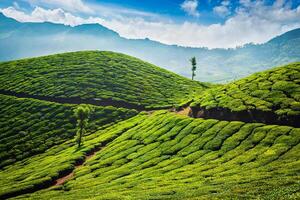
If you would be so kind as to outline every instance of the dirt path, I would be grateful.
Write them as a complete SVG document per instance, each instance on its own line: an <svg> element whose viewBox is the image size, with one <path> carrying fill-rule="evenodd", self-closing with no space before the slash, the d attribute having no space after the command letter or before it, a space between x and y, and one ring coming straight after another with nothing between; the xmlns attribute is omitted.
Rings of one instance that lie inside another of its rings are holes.
<svg viewBox="0 0 300 200"><path fill-rule="evenodd" d="M55 182L54 186L63 185L66 181L71 179L74 175L74 171L71 172L71 173L67 175L56 180L56 184ZM74 170L78 168L77 165Z"/></svg>
<svg viewBox="0 0 300 200"><path fill-rule="evenodd" d="M85 157L84 161L81 163L75 166L75 169L74 167L73 171L66 175L62 177L57 179L54 184L53 186L57 186L62 185L74 177L75 173L74 171L79 168L83 166L86 162L87 161L91 159L91 158L95 156L96 153L102 149L103 148L98 148L96 149L87 155Z"/></svg>
<svg viewBox="0 0 300 200"><path fill-rule="evenodd" d="M84 160L77 164L73 170L65 173L61 175L61 177L54 180L47 181L38 185L35 185L35 186L31 188L27 188L16 191L14 191L4 194L0 195L0 199L5 199L12 198L17 196L26 194L31 193L33 193L42 189L45 189L50 188L56 186L62 185L73 178L75 175L74 171L79 168L83 166L86 162L87 161L91 159L95 154L106 146L106 144L105 144L101 147L97 147L95 148L85 156Z"/></svg>
<svg viewBox="0 0 300 200"><path fill-rule="evenodd" d="M187 108L184 108L181 110L177 112L176 113L180 115L189 116L190 116L191 112L191 108L189 107L185 107Z"/></svg>

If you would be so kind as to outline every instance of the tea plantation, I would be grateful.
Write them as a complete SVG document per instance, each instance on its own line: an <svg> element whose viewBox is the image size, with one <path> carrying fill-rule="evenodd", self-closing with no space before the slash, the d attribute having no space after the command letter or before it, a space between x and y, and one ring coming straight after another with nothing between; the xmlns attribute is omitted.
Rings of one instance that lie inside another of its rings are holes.
<svg viewBox="0 0 300 200"><path fill-rule="evenodd" d="M41 185L49 183L58 177L61 172L68 169L72 171L77 160L81 160L85 153L96 147L102 147L95 155L81 166L75 169L74 176L63 185L55 186L29 194L18 196L17 199L186 199L300 199L300 129L286 126L268 125L255 123L231 122L214 120L195 119L164 111L158 111L152 114L143 113L85 137L85 143L83 148L79 150L69 141L50 149L44 153L16 163L7 167L0 172L1 195L15 194L21 191L31 190Z"/></svg>
<svg viewBox="0 0 300 200"><path fill-rule="evenodd" d="M60 199L64 200L83 199L231 199L300 199L300 127L300 70L300 63L294 63L259 73L225 85L215 85L189 80L140 60L123 54L99 51L82 51L0 63L0 199ZM89 105L92 110L81 147L77 146L75 135L77 130L74 110L80 103L99 102L104 102L105 106ZM176 105L177 110L184 108L178 112L173 109ZM199 115L194 116L195 109ZM204 116L211 113L213 117ZM265 123L255 123L260 120Z"/></svg>
<svg viewBox="0 0 300 200"><path fill-rule="evenodd" d="M31 99L23 99L4 95L0 95L1 104L0 105L0 158L0 168L4 166L42 152L55 145L60 144L68 140L73 138L76 132L75 128L76 120L72 113L76 105L61 104ZM123 108L105 107L99 107L93 106L93 111L90 118L89 126L87 129L88 134L96 131L105 125L110 125L115 122L132 117L138 113L134 110L128 110Z"/></svg>
<svg viewBox="0 0 300 200"><path fill-rule="evenodd" d="M110 52L92 51L84 51L82 52L67 53L35 58L0 63L0 90L33 95L64 98L79 97L83 99L110 99L118 101L124 101L131 104L140 105L147 107L169 107L175 104L179 104L189 100L195 93L199 93L210 85L190 80L135 58L122 54Z"/></svg>
<svg viewBox="0 0 300 200"><path fill-rule="evenodd" d="M201 93L192 105L192 107L203 107L207 109L216 108L227 108L233 111L258 110L263 111L271 111L282 117L287 116L300 116L300 63L293 63L288 65L257 73L250 76L228 84L207 90L203 93Z"/></svg>

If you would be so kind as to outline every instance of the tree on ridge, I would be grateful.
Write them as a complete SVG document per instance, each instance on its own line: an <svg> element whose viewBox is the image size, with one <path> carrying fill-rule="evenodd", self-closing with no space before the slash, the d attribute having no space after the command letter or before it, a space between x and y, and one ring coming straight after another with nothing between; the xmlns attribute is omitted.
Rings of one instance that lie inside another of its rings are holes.
<svg viewBox="0 0 300 200"><path fill-rule="evenodd" d="M192 79L193 81L195 76L196 76L195 72L197 68L197 64L195 56L194 58L193 56L190 60L192 67Z"/></svg>

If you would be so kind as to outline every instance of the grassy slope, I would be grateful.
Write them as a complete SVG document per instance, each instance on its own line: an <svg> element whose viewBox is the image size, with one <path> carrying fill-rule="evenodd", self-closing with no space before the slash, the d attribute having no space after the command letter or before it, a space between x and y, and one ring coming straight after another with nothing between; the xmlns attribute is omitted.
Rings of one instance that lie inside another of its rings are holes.
<svg viewBox="0 0 300 200"><path fill-rule="evenodd" d="M115 100L122 100L131 103L150 107L163 106L168 106L189 100L195 92L199 92L206 88L207 84L192 81L143 61L126 55L112 52L88 51L67 53L29 59L0 63L0 80L1 84L0 89L31 94L44 96L67 97L96 98L111 98Z"/></svg>
<svg viewBox="0 0 300 200"><path fill-rule="evenodd" d="M1 104L0 105L0 158L0 167L7 165L39 153L43 152L47 149L55 145L60 144L74 137L76 131L75 127L76 121L72 111L76 105L61 104L31 99L23 99L4 95L0 95ZM94 111L92 112L88 129L88 133L94 132L102 126L111 124L111 123L134 116L137 112L133 110L129 110L121 108L92 106Z"/></svg>
<svg viewBox="0 0 300 200"><path fill-rule="evenodd" d="M197 107L199 106L208 108L219 107L223 107L231 109L233 111L238 111L256 109L266 111L275 111L279 116L290 115L300 115L300 63L293 63L288 65L272 69L267 71L256 73L250 76L228 84L208 90L203 93L201 93L192 106Z"/></svg>
<svg viewBox="0 0 300 200"><path fill-rule="evenodd" d="M240 122L231 122L212 120L194 119L166 112L159 111L151 115L142 114L86 137L85 147L76 153L74 147L67 143L49 150L45 153L28 159L10 166L0 173L1 193L30 187L34 184L41 184L47 176L48 180L55 178L63 168L73 168L75 159L80 159L85 151L108 140L115 139L79 168L75 172L75 178L62 186L26 195L19 198L50 199L87 199L96 197L100 199L126 198L130 199L177 198L221 198L256 198L260 197L269 198L299 198L300 164L300 129L283 126L256 124L247 124Z"/></svg>

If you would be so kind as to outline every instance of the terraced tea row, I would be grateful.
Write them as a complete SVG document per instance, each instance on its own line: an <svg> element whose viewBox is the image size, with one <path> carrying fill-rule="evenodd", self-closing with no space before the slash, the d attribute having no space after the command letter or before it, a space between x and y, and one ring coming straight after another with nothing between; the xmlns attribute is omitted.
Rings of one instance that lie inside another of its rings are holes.
<svg viewBox="0 0 300 200"><path fill-rule="evenodd" d="M200 94L193 104L190 106L193 108L193 116L232 120L241 120L245 118L245 121L252 122L256 122L254 121L276 124L288 124L294 126L300 127L299 120L300 122L300 63L294 63L285 66L279 67L266 71L257 73L243 79L221 86L212 88Z"/></svg>
<svg viewBox="0 0 300 200"><path fill-rule="evenodd" d="M110 52L90 51L81 52L67 53L35 58L0 63L0 80L1 84L0 89L4 91L48 97L75 98L110 101L119 101L151 108L158 107L170 106L184 102L192 98L195 93L206 89L209 85L190 80L135 58L122 54Z"/></svg>
<svg viewBox="0 0 300 200"><path fill-rule="evenodd" d="M42 174L46 172L49 162L52 167L51 174L47 175L47 180L53 181L59 174L56 170L63 170L57 167L64 163L70 169L74 168L74 157L81 157L83 152L96 146L105 146L81 167L75 170L74 178L62 186L55 187L18 197L20 198L49 199L117 199L121 197L131 199L172 199L193 198L197 199L256 198L300 198L300 180L300 129L285 126L269 125L254 123L232 122L213 120L195 119L170 113L166 111L160 111L150 115L142 114L86 137L86 147L74 154L74 147L70 146L71 142L65 144L58 148L53 148L43 154L28 159L8 167L0 173L0 182L4 187L2 195L8 192L15 192L29 186L33 180L43 182ZM46 170L36 174L36 169ZM56 159L58 163L52 163L52 159ZM36 181L34 185L38 185Z"/></svg>
<svg viewBox="0 0 300 200"><path fill-rule="evenodd" d="M62 104L53 103L31 99L16 98L14 97L4 95L0 95L1 104L0 105L0 159L0 168L4 166L42 152L55 145L60 144L68 140L73 138L76 132L75 126L77 121L73 115L73 110L76 105ZM93 111L90 117L88 129L87 127L88 134L97 131L103 126L112 124L121 120L129 118L137 114L136 110L129 110L121 108L118 109L113 107L101 107L93 106Z"/></svg>
<svg viewBox="0 0 300 200"><path fill-rule="evenodd" d="M74 139L71 139L64 143L53 147L49 149L44 153L27 158L5 167L0 172L0 199L12 197L25 193L29 193L55 185L57 179L64 176L74 170L76 165L83 162L86 155L98 148L103 147L114 139L127 129L129 129L137 123L137 120L144 119L141 117L130 119L124 122L121 122L116 125L110 126L104 130L106 131L100 130L93 134L84 137L84 143L82 147L78 149Z"/></svg>

